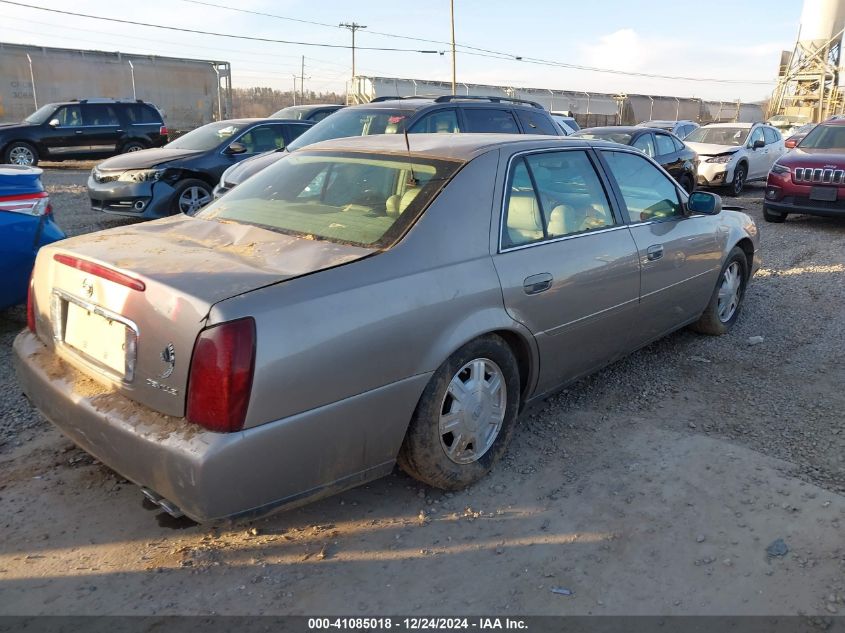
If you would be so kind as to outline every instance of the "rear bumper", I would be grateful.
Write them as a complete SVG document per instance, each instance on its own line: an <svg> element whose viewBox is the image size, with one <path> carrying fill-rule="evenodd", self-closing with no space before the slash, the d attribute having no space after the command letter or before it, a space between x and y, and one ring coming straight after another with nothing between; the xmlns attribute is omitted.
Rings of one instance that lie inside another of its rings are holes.
<svg viewBox="0 0 845 633"><path fill-rule="evenodd" d="M115 181L107 183L97 183L93 178L89 176L87 187L92 209L106 213L128 217L134 217L144 219L156 219L169 216L174 214L173 210L175 206L175 189L169 184L163 181L139 183L127 183Z"/></svg>
<svg viewBox="0 0 845 633"><path fill-rule="evenodd" d="M44 416L75 443L132 482L149 489L179 507L189 518L199 521L254 514L274 508L296 505L390 473L410 415L430 375L417 376L317 409L235 433L225 434L206 431L182 419L160 415L117 393L88 397L74 391L73 377L56 376L55 369L45 369L53 353L33 334L24 330L14 341L16 373L25 394ZM352 455L345 434L393 438L382 447ZM373 411L390 412L394 421L407 414L403 424L394 424L385 416L373 416ZM335 447L331 437L339 438Z"/></svg>

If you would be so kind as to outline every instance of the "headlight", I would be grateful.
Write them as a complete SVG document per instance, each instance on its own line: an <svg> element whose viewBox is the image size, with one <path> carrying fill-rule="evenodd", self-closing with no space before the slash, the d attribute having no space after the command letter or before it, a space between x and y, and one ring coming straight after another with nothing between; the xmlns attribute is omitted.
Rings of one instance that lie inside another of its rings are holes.
<svg viewBox="0 0 845 633"><path fill-rule="evenodd" d="M775 174L787 174L791 173L791 168L776 163L771 167L771 172Z"/></svg>
<svg viewBox="0 0 845 633"><path fill-rule="evenodd" d="M147 169L145 170L132 170L124 172L119 176L118 180L124 182L134 182L138 183L143 182L151 182L158 181L164 173L164 169Z"/></svg>
<svg viewBox="0 0 845 633"><path fill-rule="evenodd" d="M723 154L725 155L714 156L709 158L704 162L711 163L722 163L722 164L730 162L734 156L734 154Z"/></svg>

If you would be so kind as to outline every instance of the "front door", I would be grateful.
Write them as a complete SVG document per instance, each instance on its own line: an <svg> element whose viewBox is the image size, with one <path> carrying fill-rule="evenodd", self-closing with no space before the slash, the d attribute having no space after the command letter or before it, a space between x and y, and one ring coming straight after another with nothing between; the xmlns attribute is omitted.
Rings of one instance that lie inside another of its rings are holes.
<svg viewBox="0 0 845 633"><path fill-rule="evenodd" d="M50 156L63 158L73 155L85 154L88 143L84 133L81 105L67 105L57 109L46 125L42 143L47 147ZM58 125L48 125L52 121L57 121Z"/></svg>
<svg viewBox="0 0 845 633"><path fill-rule="evenodd" d="M754 146L757 141L765 142L764 132L762 127L757 127L752 132L747 143L748 151L749 167L748 180L766 177L771 166L769 158L770 147L766 146L755 148Z"/></svg>
<svg viewBox="0 0 845 633"><path fill-rule="evenodd" d="M622 198L620 202L628 217L631 233L637 246L641 268L641 292L637 327L632 329L632 344L636 347L655 339L691 321L703 312L714 289L721 260L721 254L712 216L686 216L684 195L674 181L652 163L636 153L628 151L602 150L601 154Z"/></svg>
<svg viewBox="0 0 845 633"><path fill-rule="evenodd" d="M87 142L87 151L92 156L107 156L115 154L118 150L117 143L123 131L121 128L120 121L113 105L103 103L99 104L82 104L83 128L83 134Z"/></svg>
<svg viewBox="0 0 845 633"><path fill-rule="evenodd" d="M494 262L502 285L505 306L511 316L529 329L535 337L540 351L540 373L537 391L543 393L600 367L624 353L630 321L636 314L639 289L639 268L637 248L630 233L610 204L605 187L594 167L594 154L585 150L556 150L520 154L509 160L504 196L499 246Z"/></svg>

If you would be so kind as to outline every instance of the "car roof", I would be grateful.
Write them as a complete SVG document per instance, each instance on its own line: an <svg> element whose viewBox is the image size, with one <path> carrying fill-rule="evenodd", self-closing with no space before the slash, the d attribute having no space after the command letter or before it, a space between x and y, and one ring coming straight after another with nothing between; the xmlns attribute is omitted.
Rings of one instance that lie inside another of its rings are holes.
<svg viewBox="0 0 845 633"><path fill-rule="evenodd" d="M761 125L758 123L736 122L725 122L723 123L709 123L704 127L713 128L751 128L757 125Z"/></svg>
<svg viewBox="0 0 845 633"><path fill-rule="evenodd" d="M412 155L467 161L496 148L506 148L514 151L546 148L583 147L597 146L620 147L616 143L578 138L544 135L490 134L435 134L415 134L407 135L401 134L368 135L327 140L297 149L292 153L315 151L345 151L400 154L407 155L409 146Z"/></svg>
<svg viewBox="0 0 845 633"><path fill-rule="evenodd" d="M437 102L434 97L400 97L350 106L346 106L347 109L378 109L419 110L426 107L437 106L448 107L461 106L503 108L501 107L527 109L535 112L539 109L529 103L505 100L499 101L486 101L482 98L470 98L462 99L458 96L448 101ZM490 97L490 99L497 99L497 97ZM543 108L543 112L549 112Z"/></svg>
<svg viewBox="0 0 845 633"><path fill-rule="evenodd" d="M650 128L639 126L602 126L600 127L583 128L577 133L612 133L616 132L638 134L654 128ZM665 132L665 130L660 130L658 129L654 131L658 131Z"/></svg>

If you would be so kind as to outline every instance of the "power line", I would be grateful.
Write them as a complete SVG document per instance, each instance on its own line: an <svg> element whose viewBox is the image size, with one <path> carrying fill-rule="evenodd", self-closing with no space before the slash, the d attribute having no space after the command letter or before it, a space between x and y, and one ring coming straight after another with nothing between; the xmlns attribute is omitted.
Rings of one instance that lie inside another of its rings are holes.
<svg viewBox="0 0 845 633"><path fill-rule="evenodd" d="M309 42L285 40L205 31L147 23L74 12L69 11L26 4L9 0L0 0L0 3L53 13L124 24L211 36L271 43L341 49L348 49L352 47L348 45ZM439 53L440 51L384 47L357 47L363 50L383 51L390 52Z"/></svg>

